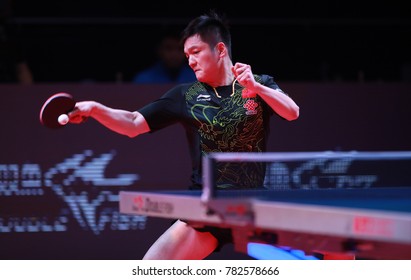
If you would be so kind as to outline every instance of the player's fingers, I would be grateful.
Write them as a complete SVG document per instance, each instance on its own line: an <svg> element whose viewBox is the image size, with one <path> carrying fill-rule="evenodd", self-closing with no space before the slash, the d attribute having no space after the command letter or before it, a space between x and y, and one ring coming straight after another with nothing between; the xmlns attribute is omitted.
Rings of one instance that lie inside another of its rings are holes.
<svg viewBox="0 0 411 280"><path fill-rule="evenodd" d="M69 122L72 123L77 124L82 122L82 118L79 116L70 116L69 118Z"/></svg>
<svg viewBox="0 0 411 280"><path fill-rule="evenodd" d="M238 75L242 73L239 71L239 70L242 64L239 63L235 63L232 67L232 71L236 78L237 78Z"/></svg>
<svg viewBox="0 0 411 280"><path fill-rule="evenodd" d="M233 65L235 66L233 66L236 71L245 71L247 69L251 68L251 66L247 64L243 63L238 63L238 62Z"/></svg>
<svg viewBox="0 0 411 280"><path fill-rule="evenodd" d="M81 123L82 123L88 120L89 117L82 116L80 122Z"/></svg>
<svg viewBox="0 0 411 280"><path fill-rule="evenodd" d="M251 74L251 66L246 64L241 63L237 63L232 67L232 71L236 78L238 79L240 75L247 72Z"/></svg>
<svg viewBox="0 0 411 280"><path fill-rule="evenodd" d="M237 77L237 76L234 66L233 67L232 65L231 70L235 77Z"/></svg>
<svg viewBox="0 0 411 280"><path fill-rule="evenodd" d="M79 116L73 116L75 117L70 117L69 120L69 122L75 124L79 124L85 122L88 118L89 117Z"/></svg>
<svg viewBox="0 0 411 280"><path fill-rule="evenodd" d="M87 118L87 116L82 115L82 113L77 107L70 112L68 114L70 124L71 123L80 123L84 122Z"/></svg>
<svg viewBox="0 0 411 280"><path fill-rule="evenodd" d="M242 72L236 76L237 81L242 85L246 87L248 86L251 81L252 83L253 76L252 78L252 73L249 71L245 71L243 72Z"/></svg>

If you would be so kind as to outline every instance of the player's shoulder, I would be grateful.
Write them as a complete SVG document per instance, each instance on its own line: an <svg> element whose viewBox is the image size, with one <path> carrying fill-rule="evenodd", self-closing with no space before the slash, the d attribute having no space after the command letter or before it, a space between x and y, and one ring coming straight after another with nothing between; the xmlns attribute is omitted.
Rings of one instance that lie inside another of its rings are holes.
<svg viewBox="0 0 411 280"><path fill-rule="evenodd" d="M256 81L262 84L266 84L264 85L275 82L273 76L266 74L254 74L254 77Z"/></svg>
<svg viewBox="0 0 411 280"><path fill-rule="evenodd" d="M187 82L178 84L174 86L171 90L176 91L185 92L189 90L191 88L196 87L201 83L197 81L193 81L195 82Z"/></svg>
<svg viewBox="0 0 411 280"><path fill-rule="evenodd" d="M264 85L265 86L278 90L279 90L282 92L283 92L279 86L276 81L275 81L273 76L267 74L263 74L257 75L255 73L254 77L256 81Z"/></svg>
<svg viewBox="0 0 411 280"><path fill-rule="evenodd" d="M165 95L169 96L178 97L184 97L186 94L188 92L194 87L198 86L199 82L197 81L195 82L181 83L174 86L169 90L167 92Z"/></svg>

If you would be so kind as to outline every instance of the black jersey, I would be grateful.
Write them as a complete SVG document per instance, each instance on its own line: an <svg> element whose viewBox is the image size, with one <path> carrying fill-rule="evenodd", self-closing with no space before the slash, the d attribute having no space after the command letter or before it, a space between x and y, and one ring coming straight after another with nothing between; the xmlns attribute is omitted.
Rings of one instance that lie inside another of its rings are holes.
<svg viewBox="0 0 411 280"><path fill-rule="evenodd" d="M174 87L157 100L143 107L139 111L144 117L152 132L175 123L180 123L184 126L188 140L193 169L192 176L193 185L201 186L202 181L201 172L202 156L212 152L266 152L266 144L269 131L269 120L274 111L258 95L254 98L242 98L242 92L243 88L239 83L235 82L234 86L222 86L215 89L201 82L196 82L189 84L184 84ZM264 164L238 163L234 164L226 164L218 166L217 185L222 188L230 187L241 188L253 188L262 186L264 175ZM267 75L255 75L256 81L275 89L279 89L273 78Z"/></svg>

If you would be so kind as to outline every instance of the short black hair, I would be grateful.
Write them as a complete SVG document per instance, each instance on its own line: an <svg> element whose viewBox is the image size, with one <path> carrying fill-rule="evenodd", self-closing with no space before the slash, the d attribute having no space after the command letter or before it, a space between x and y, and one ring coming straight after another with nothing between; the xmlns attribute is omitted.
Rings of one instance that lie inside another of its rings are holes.
<svg viewBox="0 0 411 280"><path fill-rule="evenodd" d="M226 45L230 59L231 57L231 36L227 19L226 19L225 15L221 15L214 10L210 10L209 12L198 17L192 20L182 32L181 41L183 44L190 37L194 35L198 34L203 41L207 43L211 48L215 47L217 43L222 42Z"/></svg>

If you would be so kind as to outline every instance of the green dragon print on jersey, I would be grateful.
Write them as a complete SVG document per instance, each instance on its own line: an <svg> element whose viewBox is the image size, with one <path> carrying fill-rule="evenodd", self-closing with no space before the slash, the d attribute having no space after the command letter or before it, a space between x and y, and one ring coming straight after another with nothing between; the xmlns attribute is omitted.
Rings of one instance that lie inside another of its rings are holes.
<svg viewBox="0 0 411 280"><path fill-rule="evenodd" d="M227 96L217 97L211 88L197 81L189 90L186 95L186 103L192 118L200 136L200 144L203 155L213 152L262 152L264 149L265 132L263 120L263 105L262 101L259 97L251 98L243 98L242 93L243 87L237 82L234 86L234 92L232 96ZM248 182L253 182L253 188L256 183L261 184L261 172L263 172L263 166L259 164L242 163L230 164L225 163L218 166L221 176L218 180L219 186L226 185L232 187L233 184Z"/></svg>

